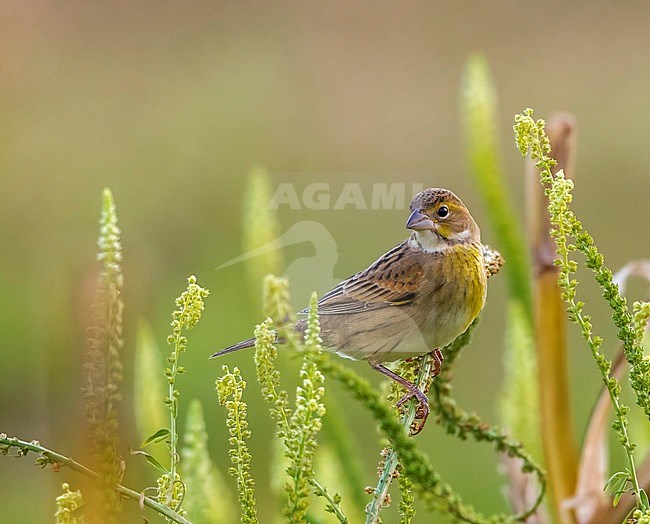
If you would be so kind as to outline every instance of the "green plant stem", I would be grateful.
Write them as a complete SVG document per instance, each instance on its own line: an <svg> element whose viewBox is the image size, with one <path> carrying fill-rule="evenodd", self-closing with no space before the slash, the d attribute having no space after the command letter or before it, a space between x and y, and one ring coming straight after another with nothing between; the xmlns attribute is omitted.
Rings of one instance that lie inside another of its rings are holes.
<svg viewBox="0 0 650 524"><path fill-rule="evenodd" d="M620 386L615 378L610 376L611 363L599 351L599 344L595 341L591 331L591 325L587 320L572 295L565 293L565 300L569 306L568 311L573 314L596 361L606 362L606 365L599 365L598 368L609 394L614 410L615 416L618 422L618 428L620 436L620 441L625 451L633 491L637 500L641 504L640 488L633 454L634 448L627 431L628 422L619 400L619 392ZM556 238L558 245L558 252L561 253L562 267L571 268L569 253L566 243L567 234L563 220L558 220L554 224L559 234ZM560 275L568 287L569 277L568 272ZM565 289L565 285L559 284Z"/></svg>
<svg viewBox="0 0 650 524"><path fill-rule="evenodd" d="M451 396L451 382L454 366L464 347L470 342L474 330L480 321L478 317L464 333L444 348L445 364L443 371L431 384L430 396L433 408L438 415L437 422L446 428L447 432L459 438L464 439L470 434L477 442L491 442L497 451L504 453L511 457L519 458L522 462L522 472L527 473L534 473L539 481L540 491L535 501L529 509L508 518L507 522L522 522L535 513L542 502L546 488L545 473L526 451L522 444L508 438L505 434L483 422L475 415L471 415L458 408L455 401Z"/></svg>
<svg viewBox="0 0 650 524"><path fill-rule="evenodd" d="M466 414L456 407L455 402L448 394L448 382L442 374L439 382L433 381L431 389L436 400L435 407L439 417L439 422L451 433L463 439L469 434L478 442L493 442L497 451L504 453L511 457L519 458L523 462L522 471L526 473L535 473L540 486L538 496L530 508L512 517L511 522L525 522L531 515L535 514L544 497L546 489L545 473L533 460L520 443L510 440L506 435L482 422L478 417Z"/></svg>
<svg viewBox="0 0 650 524"><path fill-rule="evenodd" d="M620 404L620 385L615 377L611 376L612 363L598 351L604 339L593 334L590 319L581 312L585 304L575 300L578 282L570 277L577 271L577 262L570 259L570 252L578 250L586 256L586 266L596 274L596 280L603 289L603 295L613 311L614 324L619 328L618 337L623 343L626 358L632 367L630 372L631 384L637 396L637 402L648 414L650 407L643 389L645 381L643 365L643 353L634 340L634 333L631 327L632 316L627 309L625 299L620 296L618 288L614 283L611 271L604 266L603 256L594 245L593 238L586 232L569 207L572 197L573 183L560 171L553 175L552 169L557 163L551 156L551 145L545 130L545 120L533 120L533 109L528 108L521 114L516 115L514 128L517 146L522 156L530 155L540 173L540 181L549 200L548 210L553 228L551 235L555 240L560 270L558 284L563 290L562 297L568 306L569 319L578 324L595 360L611 399L615 414L614 428L617 432L628 462L628 479L640 508L646 510L647 498L642 497L633 456L634 447L628 435L626 415L629 408ZM575 239L575 245L569 243L568 237Z"/></svg>
<svg viewBox="0 0 650 524"><path fill-rule="evenodd" d="M244 422L240 405L240 401L233 399L234 407L233 411L234 417L234 426L236 429L236 456L241 457L247 454L248 450L244 440L248 436L243 427ZM249 483L249 477L245 462L240 460L236 461L236 473L237 485L243 487L243 493L246 493L246 487Z"/></svg>
<svg viewBox="0 0 650 524"><path fill-rule="evenodd" d="M488 518L476 513L472 507L463 504L461 498L440 476L431 466L428 456L418 449L414 439L410 437L404 428L394 415L394 407L388 405L374 387L352 371L323 354L319 356L318 364L321 371L335 379L357 399L363 403L380 424L381 431L385 434L399 454L404 473L412 480L414 488L420 495L427 505L441 511L459 521L480 524L488 524L518 522L525 520L522 515L496 515ZM535 511L536 506L526 512L526 516Z"/></svg>
<svg viewBox="0 0 650 524"><path fill-rule="evenodd" d="M556 254L556 244L550 233L552 229L548 208L549 202L533 162L529 161L526 166L527 202L526 206L528 229L533 256L534 341L537 352L537 359L539 402L539 421L536 433L541 436L541 442L551 498L550 508L560 521L575 522L574 514L561 502L575 496L578 474L578 454L570 402L570 380L568 366L566 307L557 283L561 268L555 264ZM570 115L562 113L555 116L548 122L547 131L558 165L553 168L554 173L560 169L572 169L575 146L575 119Z"/></svg>
<svg viewBox="0 0 650 524"><path fill-rule="evenodd" d="M368 506L366 513L366 524L375 524L379 522L379 514L393 479L398 465L398 457L394 448L391 448L387 455L380 473L379 481L374 491L373 499ZM428 354L423 356L415 384L419 389L424 390L429 379L431 373L433 358ZM400 421L405 430L408 432L415 419L417 407L417 399L409 402L408 408L403 414Z"/></svg>
<svg viewBox="0 0 650 524"><path fill-rule="evenodd" d="M275 367L274 363L277 356L277 348L275 344L276 336L273 330L273 321L269 317L263 322L255 328L255 352L256 374L264 397L273 407L271 413L276 422L279 436L286 439L290 433L290 421L292 412L288 404L288 394L281 388L279 373Z"/></svg>
<svg viewBox="0 0 650 524"><path fill-rule="evenodd" d="M302 483L302 479L306 471L301 467L294 467L291 477L293 482L289 493L288 512L292 522L295 515L301 513L301 505L303 502L300 491L300 487ZM295 463L303 465L304 456L309 436L306 432L300 432L298 449L296 455L297 459Z"/></svg>
<svg viewBox="0 0 650 524"><path fill-rule="evenodd" d="M170 410L170 481L169 488L167 492L165 500L167 505L171 504L173 498L174 484L176 481L176 471L179 457L177 451L178 441L177 426L176 422L178 410L177 394L175 390L175 382L178 372L178 361L181 353L180 346L180 336L177 336L174 344L174 355L170 377L168 381L168 393L170 401L169 406Z"/></svg>
<svg viewBox="0 0 650 524"><path fill-rule="evenodd" d="M320 328L317 311L317 295L313 293L311 299L305 334L305 345L300 351L303 357L303 363L300 373L301 383L296 390L295 408L290 423L291 432L290 438L285 440L287 455L291 462L288 471L293 480L293 484L288 492L289 498L287 509L290 522L303 522L308 508L310 487L315 476L314 465L314 454L318 445L317 437L322 425L321 419L325 414L325 407L322 401L324 393L324 376L317 368L316 357L321 354Z"/></svg>
<svg viewBox="0 0 650 524"><path fill-rule="evenodd" d="M331 511L341 524L349 524L349 520L340 507L339 503L330 495L326 488L321 485L314 479L312 482L315 492L316 496L321 496L325 498L329 504Z"/></svg>
<svg viewBox="0 0 650 524"><path fill-rule="evenodd" d="M251 432L248 426L247 417L247 405L243 398L243 394L247 384L242 378L239 368L235 367L231 373L225 364L222 368L224 375L216 380L219 403L226 407L227 415L226 423L228 430L229 437L228 441L231 447L228 453L232 465L229 469L229 473L236 478L240 505L242 510L241 517L242 524L258 524L254 488L254 481L250 475L251 456L244 440L251 438Z"/></svg>
<svg viewBox="0 0 650 524"><path fill-rule="evenodd" d="M21 451L22 455L26 455L29 451L37 453L45 459L39 463L43 466L49 463L62 465L85 476L95 480L100 480L99 474L69 457L63 455L57 452L44 447L35 441L30 442L24 441L14 437L7 437L3 435L0 438L0 445L4 446L17 448ZM123 496L139 502L149 507L158 513L179 524L192 524L188 520L178 514L178 513L146 496L120 484L114 486L115 491Z"/></svg>

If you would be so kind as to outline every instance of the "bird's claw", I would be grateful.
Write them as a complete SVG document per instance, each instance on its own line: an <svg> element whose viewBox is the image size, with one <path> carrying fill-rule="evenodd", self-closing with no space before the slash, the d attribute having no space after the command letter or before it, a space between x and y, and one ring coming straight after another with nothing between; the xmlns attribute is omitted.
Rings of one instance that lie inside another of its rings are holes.
<svg viewBox="0 0 650 524"><path fill-rule="evenodd" d="M424 393L417 388L414 388L405 394L396 404L398 408L402 407L407 401L414 398L418 400L418 404L416 408L416 420L419 420L419 423L413 423L410 429L410 434L414 436L420 433L424 427L430 412L428 403L428 399Z"/></svg>

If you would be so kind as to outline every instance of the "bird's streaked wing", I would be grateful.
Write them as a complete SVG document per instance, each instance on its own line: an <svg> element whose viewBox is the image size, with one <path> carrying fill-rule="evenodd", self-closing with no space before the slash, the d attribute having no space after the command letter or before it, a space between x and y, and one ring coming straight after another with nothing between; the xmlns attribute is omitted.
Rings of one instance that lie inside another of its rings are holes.
<svg viewBox="0 0 650 524"><path fill-rule="evenodd" d="M320 315L355 313L387 307L401 306L409 304L417 298L421 283L424 277L424 273L418 254L405 241L394 248L380 258L367 269L358 273L341 283L322 297L318 303L318 311ZM300 312L306 314L308 308Z"/></svg>

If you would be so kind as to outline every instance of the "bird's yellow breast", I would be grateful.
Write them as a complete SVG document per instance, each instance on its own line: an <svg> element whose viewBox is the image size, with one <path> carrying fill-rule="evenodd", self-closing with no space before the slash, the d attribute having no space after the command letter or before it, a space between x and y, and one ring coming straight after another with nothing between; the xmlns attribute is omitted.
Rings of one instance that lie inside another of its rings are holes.
<svg viewBox="0 0 650 524"><path fill-rule="evenodd" d="M459 244L446 250L431 268L428 275L428 291L423 298L423 304L427 311L422 327L432 347L442 347L464 332L481 311L485 303L487 291L487 277L485 271L482 252L478 244Z"/></svg>

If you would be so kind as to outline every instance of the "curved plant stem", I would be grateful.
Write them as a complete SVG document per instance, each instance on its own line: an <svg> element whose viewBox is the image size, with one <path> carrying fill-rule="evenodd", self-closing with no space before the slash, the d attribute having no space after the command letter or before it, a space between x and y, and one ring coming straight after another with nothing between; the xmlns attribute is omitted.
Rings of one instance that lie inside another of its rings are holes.
<svg viewBox="0 0 650 524"><path fill-rule="evenodd" d="M434 508L459 521L480 524L488 524L522 522L537 509L540 499L526 512L515 515L494 515L489 518L479 514L470 506L464 504L460 496L441 477L432 467L428 456L417 448L416 440L409 436L404 427L394 416L394 407L387 404L380 393L365 380L341 364L323 354L318 356L318 365L321 371L335 379L370 411L379 424L381 430L398 452L405 474L411 479L414 489L428 507ZM524 472L534 472L543 481L544 475L540 468L522 451L520 444L510 442L505 436L492 430L486 424L482 424L474 438L482 440L493 440L498 450L508 453L512 453L519 449L519 456L525 457ZM457 355L459 349L469 337L469 330L445 349L445 366L452 362ZM436 387L437 381L433 381L432 388Z"/></svg>
<svg viewBox="0 0 650 524"><path fill-rule="evenodd" d="M568 367L566 307L557 284L560 268L555 264L556 254L556 244L550 233L552 227L548 210L549 201L539 180L539 173L530 159L526 166L528 227L532 244L534 277L533 281L534 321L534 335L537 352L539 381L539 402L541 421L539 427L551 495L551 508L562 521L573 522L576 518L562 502L574 496L578 472L578 454L570 403L565 400L569 398L570 382ZM547 125L547 133L558 163L552 170L554 174L561 168L572 171L575 144L576 126L574 117L565 113L554 115Z"/></svg>
<svg viewBox="0 0 650 524"><path fill-rule="evenodd" d="M373 499L366 509L366 524L375 524L379 522L379 513L387 496L392 481L395 477L395 473L398 465L398 456L394 449L391 448L386 457L380 473L378 484L373 493ZM428 354L423 357L415 384L420 390L424 390L431 374L433 358ZM415 399L409 402L409 406L402 416L400 421L402 425L408 432L415 419L417 406L418 404Z"/></svg>
<svg viewBox="0 0 650 524"><path fill-rule="evenodd" d="M322 496L327 500L328 504L328 509L338 520L342 524L349 524L349 520L340 507L339 502L327 491L328 490L316 481L316 480L312 480L314 491L317 496Z"/></svg>
<svg viewBox="0 0 650 524"><path fill-rule="evenodd" d="M562 298L566 302L569 319L581 328L582 334L597 364L599 371L608 391L615 413L614 428L617 432L628 462L627 476L640 508L646 511L648 503L646 494L640 489L633 455L635 446L629 438L626 415L630 408L620 403L620 385L617 379L611 375L612 363L599 351L604 339L593 334L591 320L583 313L584 303L576 300L577 280L572 278L578 268L577 262L571 259L570 252L578 250L585 255L587 267L595 273L597 281L603 289L603 295L612 309L614 323L619 329L618 337L623 343L626 358L631 365L631 384L637 396L637 402L648 414L650 406L643 388L645 381L642 351L635 342L631 322L632 316L627 309L625 299L620 296L618 288L613 282L613 274L604 265L604 258L594 245L593 239L584 229L569 207L572 197L573 182L565 177L561 170L554 175L552 170L557 163L551 156L550 140L546 134L544 120L533 120L533 109L526 109L523 113L515 116L515 131L517 146L523 156L529 155L535 161L535 167L540 170L540 181L545 188L545 193L549 200L550 221L553 227L551 235L555 241L560 272L558 282L563 291ZM575 239L575 244L570 243L569 238Z"/></svg>
<svg viewBox="0 0 650 524"><path fill-rule="evenodd" d="M617 422L616 427L620 436L620 441L624 449L629 469L629 478L635 498L641 503L641 491L638 480L634 458L634 444L632 444L627 430L628 422L626 418L626 411L622 408L619 397L620 393L620 386L617 380L610 375L611 362L607 362L607 366L601 365L597 366L609 394ZM573 315L576 322L580 327L584 337L593 355L597 362L604 362L607 360L599 353L600 342L592 335L590 322L581 311L580 307L573 297L565 293L565 300L568 305L569 313ZM559 221L556 225L559 234L556 240L560 245L565 245L568 233L565 229L564 221ZM558 250L561 254L562 267L570 267L569 250L565 248ZM560 277L568 281L568 272ZM569 282L565 282L568 288Z"/></svg>
<svg viewBox="0 0 650 524"><path fill-rule="evenodd" d="M512 516L506 516L504 522L524 522L532 515L536 513L544 497L546 489L545 473L524 448L522 444L509 438L499 429L491 427L477 416L467 413L458 407L451 395L451 382L454 365L464 347L468 344L479 321L477 318L464 333L444 348L445 360L445 367L443 371L431 385L430 396L433 407L438 416L437 423L441 424L448 432L462 439L470 436L478 442L487 442L492 443L497 451L522 461L521 470L525 473L534 474L539 482L539 492L535 500L530 503L529 507Z"/></svg>
<svg viewBox="0 0 650 524"><path fill-rule="evenodd" d="M37 441L27 442L14 437L8 437L4 434L0 436L0 452L4 451L6 453L11 446L19 449L19 456L25 456L29 451L40 454L37 460L37 464L44 467L48 464L56 464L65 466L83 475L95 480L100 480L99 474L69 457L63 455L40 445ZM150 498L122 485L118 484L114 486L115 491L124 497L129 498L149 507L158 513L179 524L192 524L188 520L181 516L177 513Z"/></svg>

